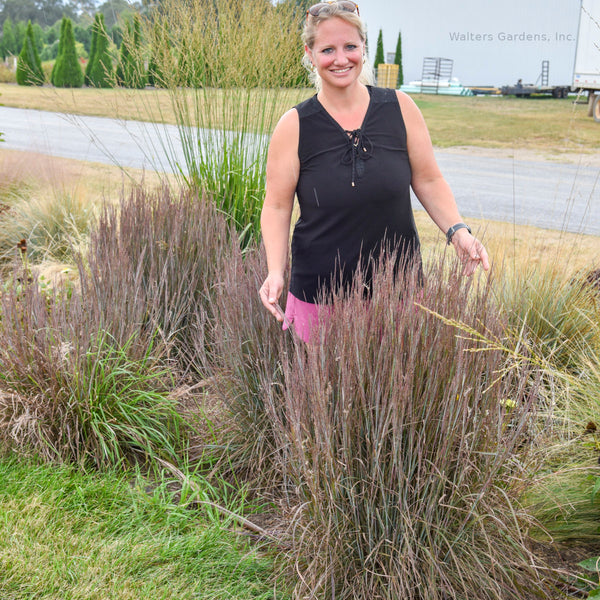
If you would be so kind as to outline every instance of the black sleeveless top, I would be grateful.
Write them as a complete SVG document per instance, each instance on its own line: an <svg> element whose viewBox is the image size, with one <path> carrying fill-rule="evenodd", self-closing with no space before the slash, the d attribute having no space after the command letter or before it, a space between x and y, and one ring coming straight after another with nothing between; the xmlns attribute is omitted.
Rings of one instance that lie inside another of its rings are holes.
<svg viewBox="0 0 600 600"><path fill-rule="evenodd" d="M299 116L299 149L300 171L296 190L301 212L293 233L290 291L298 299L313 303L339 285L348 288L359 264L369 280L370 257L378 259L385 245L398 247L401 255L419 258L419 243L410 200L411 172L407 150L405 126L395 90L369 86L370 102L361 129L346 132L326 111L315 96L296 106Z"/></svg>

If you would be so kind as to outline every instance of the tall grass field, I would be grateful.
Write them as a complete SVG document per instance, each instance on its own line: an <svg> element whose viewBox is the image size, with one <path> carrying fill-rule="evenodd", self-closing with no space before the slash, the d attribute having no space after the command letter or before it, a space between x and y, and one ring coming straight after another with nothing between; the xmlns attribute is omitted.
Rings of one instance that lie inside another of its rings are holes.
<svg viewBox="0 0 600 600"><path fill-rule="evenodd" d="M600 238L481 220L471 221L492 255L492 272L464 279L454 256L423 212L416 215L423 248L423 275L410 263L396 274L393 255L376 265L368 299L358 272L354 289L333 296L323 326L309 345L281 328L263 308L257 293L267 269L258 224L264 186L264 160L270 132L282 112L310 94L298 65L300 16L290 7L254 2L170 2L146 16L142 28L160 85L143 90L31 90L0 84L4 104L126 117L176 124L183 140L185 161L171 178L0 149L0 597L20 599L89 598L515 600L600 597ZM437 146L544 155L553 160L591 159L599 143L597 125L569 100L417 97ZM257 54L253 45L259 28L265 45ZM174 141L159 138L168 152Z"/></svg>

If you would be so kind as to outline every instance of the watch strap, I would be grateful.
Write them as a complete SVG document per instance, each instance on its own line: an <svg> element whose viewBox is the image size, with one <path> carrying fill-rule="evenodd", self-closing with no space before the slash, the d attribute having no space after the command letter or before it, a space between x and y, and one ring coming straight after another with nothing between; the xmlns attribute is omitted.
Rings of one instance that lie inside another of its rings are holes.
<svg viewBox="0 0 600 600"><path fill-rule="evenodd" d="M460 222L450 227L447 232L446 235L447 244L450 245L453 237L454 233L460 229L466 228L470 234L472 233L471 228L463 222Z"/></svg>

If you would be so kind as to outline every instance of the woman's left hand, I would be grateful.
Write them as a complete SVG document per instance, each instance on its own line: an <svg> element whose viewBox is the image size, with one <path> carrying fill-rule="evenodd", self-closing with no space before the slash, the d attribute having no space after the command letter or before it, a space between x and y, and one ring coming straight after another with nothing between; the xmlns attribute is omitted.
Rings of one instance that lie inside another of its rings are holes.
<svg viewBox="0 0 600 600"><path fill-rule="evenodd" d="M479 263L485 271L489 270L490 265L488 256L485 248L482 243L469 233L467 229L463 228L455 232L452 238L452 243L460 260L463 264L463 274L469 276L473 274Z"/></svg>

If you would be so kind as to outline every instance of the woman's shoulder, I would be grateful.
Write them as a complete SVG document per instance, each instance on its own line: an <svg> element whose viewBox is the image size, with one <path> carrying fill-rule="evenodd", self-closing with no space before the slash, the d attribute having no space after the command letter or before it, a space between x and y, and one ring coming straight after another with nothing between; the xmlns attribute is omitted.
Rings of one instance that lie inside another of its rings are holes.
<svg viewBox="0 0 600 600"><path fill-rule="evenodd" d="M403 114L413 115L420 114L420 111L416 104L410 96L404 92L397 90L393 90L397 99Z"/></svg>
<svg viewBox="0 0 600 600"><path fill-rule="evenodd" d="M299 117L296 109L292 108L282 115L275 127L272 134L270 143L271 147L275 147L281 150L289 146L297 146L299 134Z"/></svg>
<svg viewBox="0 0 600 600"><path fill-rule="evenodd" d="M320 105L317 99L317 95L315 94L310 97L302 102L301 102L294 107L298 114L302 118L311 115L320 110Z"/></svg>

